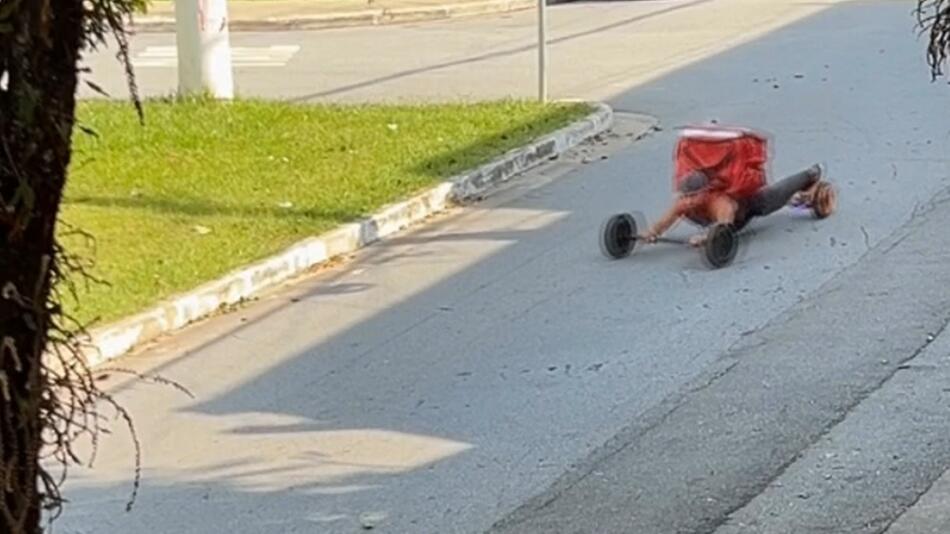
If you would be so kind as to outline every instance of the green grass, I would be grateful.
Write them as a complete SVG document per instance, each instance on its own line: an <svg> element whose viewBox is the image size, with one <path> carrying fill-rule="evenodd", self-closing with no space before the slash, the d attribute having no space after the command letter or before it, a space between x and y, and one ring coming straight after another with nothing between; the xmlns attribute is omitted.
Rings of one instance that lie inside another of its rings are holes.
<svg viewBox="0 0 950 534"><path fill-rule="evenodd" d="M406 197L456 173L472 167L565 124L589 111L586 105L547 105L517 102L423 106L309 106L242 100L230 103L148 101L145 126L140 125L130 104L88 101L79 104L79 124L96 130L98 137L75 132L74 153L61 220L95 236L94 250L77 237L61 234L69 250L96 261L92 273L111 284L80 287L79 302L67 301L67 309L81 320L113 320L145 308L170 295L196 287L235 268L279 251L300 239L372 213L382 205Z"/></svg>

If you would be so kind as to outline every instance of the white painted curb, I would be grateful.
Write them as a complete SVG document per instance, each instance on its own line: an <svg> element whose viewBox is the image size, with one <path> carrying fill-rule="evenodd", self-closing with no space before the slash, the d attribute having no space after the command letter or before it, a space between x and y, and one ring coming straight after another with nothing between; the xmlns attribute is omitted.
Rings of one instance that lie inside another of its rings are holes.
<svg viewBox="0 0 950 534"><path fill-rule="evenodd" d="M373 216L360 222L347 224L320 236L300 241L283 252L235 271L186 293L175 296L146 311L107 326L89 332L88 349L83 352L89 366L98 365L123 355L140 345L216 313L225 307L239 303L335 257L353 252L421 221L453 204L463 204L484 195L491 188L608 130L613 124L613 110L605 104L597 104L595 111L584 119L540 139L527 146L513 150L499 158L474 170L454 177L406 201L387 206Z"/></svg>

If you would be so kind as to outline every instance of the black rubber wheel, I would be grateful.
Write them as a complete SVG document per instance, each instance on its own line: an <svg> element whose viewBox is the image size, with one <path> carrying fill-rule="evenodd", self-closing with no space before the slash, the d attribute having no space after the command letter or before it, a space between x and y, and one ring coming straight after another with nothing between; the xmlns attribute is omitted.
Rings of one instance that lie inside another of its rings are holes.
<svg viewBox="0 0 950 534"><path fill-rule="evenodd" d="M732 225L722 224L717 224L710 229L704 247L705 259L711 268L717 269L728 265L735 259L738 249L738 237Z"/></svg>
<svg viewBox="0 0 950 534"><path fill-rule="evenodd" d="M638 224L631 214L622 213L611 216L603 224L600 239L601 249L605 256L614 259L620 259L629 256L634 250L638 233Z"/></svg>

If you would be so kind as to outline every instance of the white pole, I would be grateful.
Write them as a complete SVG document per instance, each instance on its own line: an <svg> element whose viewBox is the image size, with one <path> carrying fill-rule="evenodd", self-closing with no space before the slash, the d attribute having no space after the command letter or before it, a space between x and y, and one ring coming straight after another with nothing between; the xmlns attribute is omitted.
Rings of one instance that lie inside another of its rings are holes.
<svg viewBox="0 0 950 534"><path fill-rule="evenodd" d="M178 64L179 92L184 95L193 95L207 92L218 99L231 99L234 95L231 54L229 38L227 0L175 0L176 32Z"/></svg>
<svg viewBox="0 0 950 534"><path fill-rule="evenodd" d="M547 23L546 18L546 0L538 0L538 54L539 66L538 71L539 93L539 100L544 104L547 100L547 50L546 27Z"/></svg>

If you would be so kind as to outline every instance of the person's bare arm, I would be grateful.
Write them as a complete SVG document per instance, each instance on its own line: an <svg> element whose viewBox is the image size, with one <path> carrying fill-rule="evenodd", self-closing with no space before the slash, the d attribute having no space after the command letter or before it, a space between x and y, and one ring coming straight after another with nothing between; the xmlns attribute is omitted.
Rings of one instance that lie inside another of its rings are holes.
<svg viewBox="0 0 950 534"><path fill-rule="evenodd" d="M685 204L683 199L677 199L671 207L667 211L643 236L648 242L653 242L671 228L682 216Z"/></svg>

